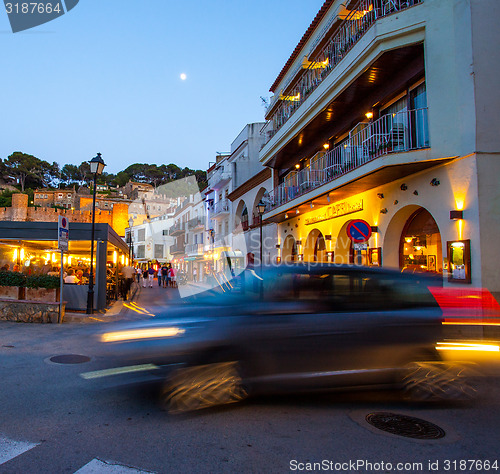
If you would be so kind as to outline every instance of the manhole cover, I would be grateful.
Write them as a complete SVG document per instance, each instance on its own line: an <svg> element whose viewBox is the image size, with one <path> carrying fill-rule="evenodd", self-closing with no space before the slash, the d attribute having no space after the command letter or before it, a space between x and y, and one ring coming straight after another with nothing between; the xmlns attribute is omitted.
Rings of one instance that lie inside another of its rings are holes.
<svg viewBox="0 0 500 474"><path fill-rule="evenodd" d="M396 435L419 439L438 439L445 437L445 431L436 425L427 421L418 418L386 412L369 413L365 418L368 423L379 429Z"/></svg>
<svg viewBox="0 0 500 474"><path fill-rule="evenodd" d="M52 362L62 364L75 364L84 363L90 361L90 357L74 354L68 354L66 355L62 355L54 356L49 359Z"/></svg>

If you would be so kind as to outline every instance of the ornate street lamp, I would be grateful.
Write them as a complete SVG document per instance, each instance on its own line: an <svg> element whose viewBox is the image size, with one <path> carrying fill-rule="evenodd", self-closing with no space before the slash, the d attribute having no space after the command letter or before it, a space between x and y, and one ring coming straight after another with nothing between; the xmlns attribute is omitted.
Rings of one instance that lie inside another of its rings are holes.
<svg viewBox="0 0 500 474"><path fill-rule="evenodd" d="M90 166L90 170L93 175L93 197L92 214L91 237L91 251L90 268L89 285L87 303L87 314L93 314L94 306L94 293L93 270L93 257L94 239L95 217L95 206L96 194L97 176L102 174L104 167L106 166L101 156L101 153L97 153L96 157L89 161Z"/></svg>
<svg viewBox="0 0 500 474"><path fill-rule="evenodd" d="M262 226L262 217L265 211L265 207L266 207L265 203L261 200L260 201L257 205L257 211L259 216L260 226L260 272L262 276L262 269L263 251L263 247Z"/></svg>
<svg viewBox="0 0 500 474"><path fill-rule="evenodd" d="M132 244L132 229L134 221L132 217L130 217L128 222L129 224L129 261L131 266L132 264L133 258L134 256Z"/></svg>

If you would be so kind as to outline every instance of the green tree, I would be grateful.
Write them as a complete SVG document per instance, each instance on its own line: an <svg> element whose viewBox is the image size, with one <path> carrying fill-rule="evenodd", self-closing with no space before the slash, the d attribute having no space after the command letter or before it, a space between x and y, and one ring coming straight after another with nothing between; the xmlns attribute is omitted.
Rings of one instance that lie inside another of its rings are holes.
<svg viewBox="0 0 500 474"><path fill-rule="evenodd" d="M7 169L7 173L18 181L21 188L21 192L23 192L28 182L30 186L49 186L59 175L59 165L55 161L52 165L45 161L41 160L32 155L27 154L20 152L13 152L4 163Z"/></svg>

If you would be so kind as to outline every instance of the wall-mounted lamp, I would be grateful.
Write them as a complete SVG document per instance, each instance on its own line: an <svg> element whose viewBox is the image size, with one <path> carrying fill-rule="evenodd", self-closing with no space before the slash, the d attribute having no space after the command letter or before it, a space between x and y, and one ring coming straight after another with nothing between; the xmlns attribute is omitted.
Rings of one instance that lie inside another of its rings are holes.
<svg viewBox="0 0 500 474"><path fill-rule="evenodd" d="M414 190L413 194L417 196L419 194L417 190Z"/></svg>
<svg viewBox="0 0 500 474"><path fill-rule="evenodd" d="M434 178L430 181L430 185L433 186L438 186L440 185L440 181L436 178Z"/></svg>
<svg viewBox="0 0 500 474"><path fill-rule="evenodd" d="M402 184L401 184L400 188L402 191L406 191L408 188L406 184L404 183Z"/></svg>
<svg viewBox="0 0 500 474"><path fill-rule="evenodd" d="M327 197L327 202L330 203L331 199L329 195Z"/></svg>
<svg viewBox="0 0 500 474"><path fill-rule="evenodd" d="M302 245L302 241L300 240L296 240L296 244L297 246L301 246Z"/></svg>
<svg viewBox="0 0 500 474"><path fill-rule="evenodd" d="M371 112L367 112L365 115L368 120L371 120L373 117L373 113Z"/></svg>
<svg viewBox="0 0 500 474"><path fill-rule="evenodd" d="M300 165L298 162L295 166L295 167L297 170L300 169Z"/></svg>
<svg viewBox="0 0 500 474"><path fill-rule="evenodd" d="M451 210L450 213L450 219L452 220L456 220L463 219L463 210Z"/></svg>
<svg viewBox="0 0 500 474"><path fill-rule="evenodd" d="M280 244L276 244L275 248L276 246L276 249L280 249Z"/></svg>
<svg viewBox="0 0 500 474"><path fill-rule="evenodd" d="M377 193L377 197L380 199L383 199L384 198L384 194L382 193Z"/></svg>
<svg viewBox="0 0 500 474"><path fill-rule="evenodd" d="M298 213L300 212L298 208L296 210L296 214L300 214Z"/></svg>
<svg viewBox="0 0 500 474"><path fill-rule="evenodd" d="M285 213L285 219L288 219L288 215L289 214Z"/></svg>
<svg viewBox="0 0 500 474"><path fill-rule="evenodd" d="M399 201L397 200L395 200L393 204L396 205L397 205Z"/></svg>
<svg viewBox="0 0 500 474"><path fill-rule="evenodd" d="M310 205L311 209L314 208L314 205L312 201L311 201Z"/></svg>
<svg viewBox="0 0 500 474"><path fill-rule="evenodd" d="M380 213L384 214L388 213L388 209L386 208L384 208L380 210Z"/></svg>
<svg viewBox="0 0 500 474"><path fill-rule="evenodd" d="M330 234L326 234L324 237L325 240L329 240L330 242L332 240L332 236Z"/></svg>
<svg viewBox="0 0 500 474"><path fill-rule="evenodd" d="M324 149L327 150L328 150L330 146L329 143L324 143L323 146Z"/></svg>
<svg viewBox="0 0 500 474"><path fill-rule="evenodd" d="M379 232L378 227L379 226L371 226L371 229L372 233L377 233Z"/></svg>

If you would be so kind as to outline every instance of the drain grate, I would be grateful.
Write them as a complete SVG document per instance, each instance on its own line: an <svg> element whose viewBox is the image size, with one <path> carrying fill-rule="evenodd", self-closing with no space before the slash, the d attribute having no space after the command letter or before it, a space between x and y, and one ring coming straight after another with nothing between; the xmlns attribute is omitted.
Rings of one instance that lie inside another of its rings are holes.
<svg viewBox="0 0 500 474"><path fill-rule="evenodd" d="M418 418L386 412L379 412L369 414L365 417L366 421L378 429L397 435L407 437L419 439L437 439L445 437L445 431L436 425L427 421Z"/></svg>
<svg viewBox="0 0 500 474"><path fill-rule="evenodd" d="M90 357L74 354L65 354L67 355L62 355L54 356L49 359L52 362L62 364L78 364L87 362L91 360Z"/></svg>

